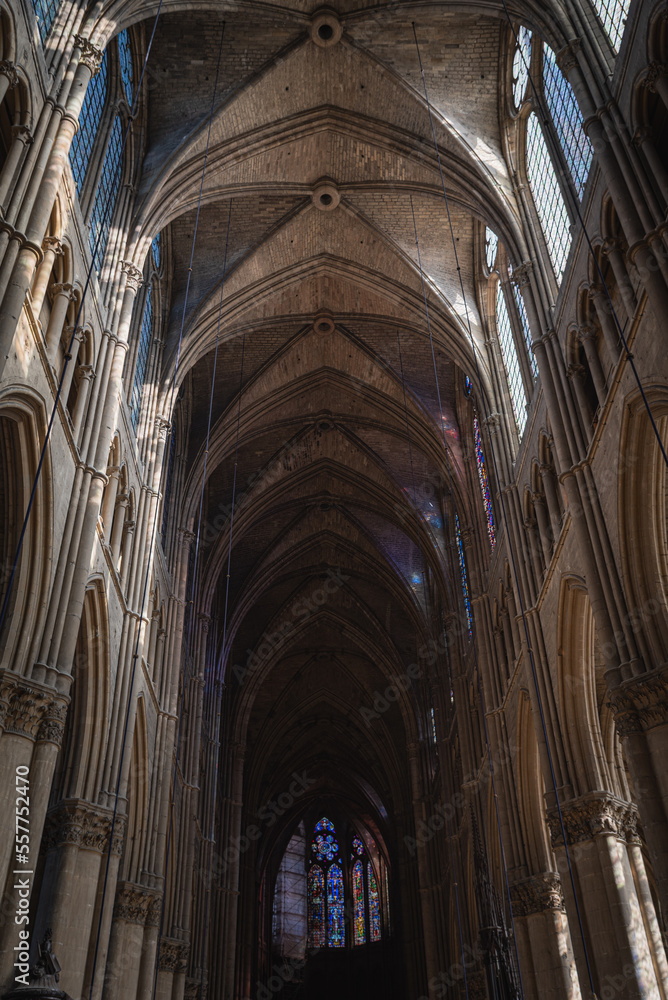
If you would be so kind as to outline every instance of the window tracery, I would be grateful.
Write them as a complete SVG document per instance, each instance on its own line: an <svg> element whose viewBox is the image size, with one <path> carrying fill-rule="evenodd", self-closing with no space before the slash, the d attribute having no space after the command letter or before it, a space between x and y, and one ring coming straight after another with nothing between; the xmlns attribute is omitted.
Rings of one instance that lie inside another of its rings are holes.
<svg viewBox="0 0 668 1000"><path fill-rule="evenodd" d="M73 138L69 155L71 168L74 176L77 194L81 197L84 182L99 129L107 97L108 83L108 55L105 49L98 72L89 83L80 113L78 129Z"/></svg>
<svg viewBox="0 0 668 1000"><path fill-rule="evenodd" d="M532 112L527 122L527 138L526 163L527 175L531 191L544 236L557 283L561 284L571 244L570 221L555 169L537 115Z"/></svg>
<svg viewBox="0 0 668 1000"><path fill-rule="evenodd" d="M122 85L129 108L132 109L133 103L133 94L134 78L132 54L131 46L128 31L124 29L118 34L119 56Z"/></svg>
<svg viewBox="0 0 668 1000"><path fill-rule="evenodd" d="M513 87L513 96L516 109L520 108L525 96L529 77L529 69L531 57L531 42L532 32L523 25L517 31L516 44L512 67Z"/></svg>
<svg viewBox="0 0 668 1000"><path fill-rule="evenodd" d="M629 7L630 0L593 0L593 5L615 53L619 51L622 39Z"/></svg>
<svg viewBox="0 0 668 1000"><path fill-rule="evenodd" d="M579 200L583 196L593 157L593 149L584 129L584 120L571 86L557 64L555 53L548 44L543 44L543 87L547 106Z"/></svg>
<svg viewBox="0 0 668 1000"><path fill-rule="evenodd" d="M496 310L496 321L502 355L515 418L520 438L526 422L526 399L515 342L513 336L510 318L501 282L497 283Z"/></svg>

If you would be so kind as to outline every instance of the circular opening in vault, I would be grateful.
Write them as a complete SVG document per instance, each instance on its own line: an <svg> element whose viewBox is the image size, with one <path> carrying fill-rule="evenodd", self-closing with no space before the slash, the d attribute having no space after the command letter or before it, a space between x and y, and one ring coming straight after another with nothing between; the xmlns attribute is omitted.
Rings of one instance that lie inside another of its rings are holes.
<svg viewBox="0 0 668 1000"><path fill-rule="evenodd" d="M325 320L318 322L318 331L324 333L328 332L330 329L330 323Z"/></svg>
<svg viewBox="0 0 668 1000"><path fill-rule="evenodd" d="M320 38L324 41L330 40L333 36L334 32L332 27L330 24L324 23L318 29L318 34Z"/></svg>
<svg viewBox="0 0 668 1000"><path fill-rule="evenodd" d="M332 203L333 199L331 195L327 193L320 194L320 201L323 206L328 206Z"/></svg>

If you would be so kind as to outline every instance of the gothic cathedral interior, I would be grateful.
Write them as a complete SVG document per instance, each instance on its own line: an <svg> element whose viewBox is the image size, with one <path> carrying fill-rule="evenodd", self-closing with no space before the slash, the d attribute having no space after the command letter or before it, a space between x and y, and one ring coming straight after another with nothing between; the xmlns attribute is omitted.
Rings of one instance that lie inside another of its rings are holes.
<svg viewBox="0 0 668 1000"><path fill-rule="evenodd" d="M316 0L0 0L0 831L0 997L32 1000L668 1000L668 1L660 0Z"/></svg>

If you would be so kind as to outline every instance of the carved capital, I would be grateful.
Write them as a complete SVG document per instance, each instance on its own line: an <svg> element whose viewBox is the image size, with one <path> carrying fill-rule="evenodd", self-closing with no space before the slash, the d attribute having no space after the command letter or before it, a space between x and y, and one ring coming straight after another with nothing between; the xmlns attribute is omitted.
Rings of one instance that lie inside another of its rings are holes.
<svg viewBox="0 0 668 1000"><path fill-rule="evenodd" d="M560 877L554 871L540 874L510 885L510 893L513 912L514 916L526 916L547 911L564 911L564 901Z"/></svg>
<svg viewBox="0 0 668 1000"><path fill-rule="evenodd" d="M664 64L657 61L653 61L648 65L646 75L641 84L653 93L656 93L656 83L659 78L665 76L667 72L667 68Z"/></svg>
<svg viewBox="0 0 668 1000"><path fill-rule="evenodd" d="M637 809L634 804L620 800L606 792L592 794L562 805L562 815L569 845L591 840L602 834L611 834L621 840L629 842L637 838ZM556 808L548 811L547 819L553 847L563 846L561 826Z"/></svg>
<svg viewBox="0 0 668 1000"><path fill-rule="evenodd" d="M54 692L42 689L25 681L25 679L5 672L0 683L0 725L5 731L24 736L32 740L43 739L52 742L60 742L66 713L68 700L64 695L56 696Z"/></svg>
<svg viewBox="0 0 668 1000"><path fill-rule="evenodd" d="M596 340L596 332L591 326L583 325L577 328L577 339L583 344L585 341ZM593 298L597 293L590 289L590 294Z"/></svg>
<svg viewBox="0 0 668 1000"><path fill-rule="evenodd" d="M556 58L557 64L566 77L569 71L578 66L577 54L581 48L581 41L577 37L570 42L556 54Z"/></svg>
<svg viewBox="0 0 668 1000"><path fill-rule="evenodd" d="M178 940L162 937L160 945L160 956L159 967L161 971L166 971L174 973L181 973L186 971L189 948L187 944Z"/></svg>
<svg viewBox="0 0 668 1000"><path fill-rule="evenodd" d="M156 428L161 439L165 440L172 426L171 422L159 414L156 418Z"/></svg>
<svg viewBox="0 0 668 1000"><path fill-rule="evenodd" d="M136 293L141 286L143 277L142 272L135 264L129 261L121 261L121 271L126 274L127 278L126 283L126 288L130 288Z"/></svg>
<svg viewBox="0 0 668 1000"><path fill-rule="evenodd" d="M483 425L488 428L490 434L496 434L500 426L501 420L499 412L495 412L490 414L482 420Z"/></svg>
<svg viewBox="0 0 668 1000"><path fill-rule="evenodd" d="M608 703L613 712L617 730L622 737L652 730L668 723L668 670L663 670L640 675L622 683L608 693Z"/></svg>
<svg viewBox="0 0 668 1000"><path fill-rule="evenodd" d="M14 63L10 60L0 60L0 75L3 75L7 77L9 81L9 89L15 88L18 84L19 80Z"/></svg>
<svg viewBox="0 0 668 1000"><path fill-rule="evenodd" d="M607 256L616 251L621 252L623 251L623 247L622 242L619 237L607 237L603 242L602 247L603 253Z"/></svg>
<svg viewBox="0 0 668 1000"><path fill-rule="evenodd" d="M81 49L80 63L86 66L90 69L92 76L96 75L100 67L104 52L103 50L93 45L89 39L77 34L74 39L74 46Z"/></svg>
<svg viewBox="0 0 668 1000"><path fill-rule="evenodd" d="M160 904L160 900L154 893L142 886L130 882L120 883L117 890L114 911L114 918L129 923L144 925L150 912L155 908L156 901Z"/></svg>
<svg viewBox="0 0 668 1000"><path fill-rule="evenodd" d="M32 145L34 138L29 128L23 125L12 125L11 131L13 138L22 142L27 146Z"/></svg>
<svg viewBox="0 0 668 1000"><path fill-rule="evenodd" d="M513 270L512 279L517 285L520 290L527 286L530 282L531 275L533 270L532 262L528 261L524 262Z"/></svg>
<svg viewBox="0 0 668 1000"><path fill-rule="evenodd" d="M585 374L585 370L583 366L579 364L570 364L567 369L566 373L568 378L572 380L583 378Z"/></svg>
<svg viewBox="0 0 668 1000"><path fill-rule="evenodd" d="M42 248L44 252L49 251L53 252L55 256L64 256L64 249L59 238L54 236L47 236L43 241Z"/></svg>
<svg viewBox="0 0 668 1000"><path fill-rule="evenodd" d="M72 799L61 802L47 814L44 830L43 843L47 851L67 844L102 854L108 850L113 818L111 813L82 800ZM110 853L121 856L122 850L125 818L116 816Z"/></svg>
<svg viewBox="0 0 668 1000"><path fill-rule="evenodd" d="M75 291L73 285L69 283L57 283L52 286L51 293L53 302L56 296L61 295L67 297L69 301L74 301L75 297Z"/></svg>

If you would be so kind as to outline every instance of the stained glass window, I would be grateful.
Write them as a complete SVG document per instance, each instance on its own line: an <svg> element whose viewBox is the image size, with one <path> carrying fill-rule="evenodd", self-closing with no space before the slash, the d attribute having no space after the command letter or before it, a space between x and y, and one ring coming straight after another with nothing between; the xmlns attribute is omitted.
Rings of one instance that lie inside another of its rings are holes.
<svg viewBox="0 0 668 1000"><path fill-rule="evenodd" d="M158 233L152 241L151 246L153 261L156 269L159 269L161 265L161 250L160 233Z"/></svg>
<svg viewBox="0 0 668 1000"><path fill-rule="evenodd" d="M169 507L171 492L175 455L176 431L173 425L172 428L169 449L168 463L164 491L163 514L162 518L161 533L162 545L164 551L166 541Z"/></svg>
<svg viewBox="0 0 668 1000"><path fill-rule="evenodd" d="M435 713L433 705L430 708L430 731L431 739L432 743L436 745L438 741L437 736L436 724L435 719Z"/></svg>
<svg viewBox="0 0 668 1000"><path fill-rule="evenodd" d="M120 186L122 162L122 131L120 118L116 116L111 131L109 142L103 163L101 175L91 215L89 241L97 272L101 272L110 231L111 222Z"/></svg>
<svg viewBox="0 0 668 1000"><path fill-rule="evenodd" d="M60 0L32 0L42 45L45 44L52 28L60 5Z"/></svg>
<svg viewBox="0 0 668 1000"><path fill-rule="evenodd" d="M497 311L496 320L500 346L507 377L511 400L519 434L521 438L526 421L526 401L516 348L506 302L500 281L497 287Z"/></svg>
<svg viewBox="0 0 668 1000"><path fill-rule="evenodd" d="M78 194L80 195L102 117L107 94L108 72L108 59L105 51L97 74L91 79L86 92L79 117L79 124L78 129L73 138L70 148L69 158Z"/></svg>
<svg viewBox="0 0 668 1000"><path fill-rule="evenodd" d="M571 86L557 65L555 55L550 46L544 43L543 50L543 83L546 102L579 198L582 199L593 156L592 146L584 130L583 117Z"/></svg>
<svg viewBox="0 0 668 1000"><path fill-rule="evenodd" d="M152 312L151 285L149 284L147 292L140 334L136 365L130 402L131 420L133 428L136 432L140 413L143 388L145 380L152 332Z"/></svg>
<svg viewBox="0 0 668 1000"><path fill-rule="evenodd" d="M471 633L473 620L472 615L467 576L465 564L463 546L459 521L457 513L455 515L455 530L459 564L465 608L467 617L469 633Z"/></svg>
<svg viewBox="0 0 668 1000"><path fill-rule="evenodd" d="M357 946L366 942L366 926L365 903L364 876L363 862L359 859L353 864L352 875L353 911L353 918L354 944Z"/></svg>
<svg viewBox="0 0 668 1000"><path fill-rule="evenodd" d="M541 224L557 282L561 281L571 245L570 224L568 215L557 177L550 156L541 127L535 113L531 113L527 123L527 174L535 205Z"/></svg>
<svg viewBox="0 0 668 1000"><path fill-rule="evenodd" d="M534 379L538 377L538 369L536 359L531 349L532 337L525 305L522 293L514 281L512 287L515 301L520 319L523 335L532 372Z"/></svg>
<svg viewBox="0 0 668 1000"><path fill-rule="evenodd" d="M335 828L333 823L324 816L321 820L319 820L315 827L315 832L317 833L326 830L335 833Z"/></svg>
<svg viewBox="0 0 668 1000"><path fill-rule="evenodd" d="M627 17L630 0L593 0L593 4L597 14L609 38L615 53L619 52Z"/></svg>
<svg viewBox="0 0 668 1000"><path fill-rule="evenodd" d="M465 377L465 392L467 396L470 396L472 391L472 381L467 374Z"/></svg>
<svg viewBox="0 0 668 1000"><path fill-rule="evenodd" d="M474 427L475 443L477 467L487 522L487 529L492 547L495 545L495 525L489 481L486 468L478 419L474 417Z"/></svg>
<svg viewBox="0 0 668 1000"><path fill-rule="evenodd" d="M495 264L498 246L498 237L495 232L488 227L486 227L485 240L486 238L486 250L485 248L487 266L489 270L493 269Z"/></svg>
<svg viewBox="0 0 668 1000"><path fill-rule="evenodd" d="M354 837L352 842L353 856L362 856L364 852L364 846L362 842L359 837Z"/></svg>
<svg viewBox="0 0 668 1000"><path fill-rule="evenodd" d="M370 859L367 864L369 903L369 919L370 941L375 942L381 940L380 900L375 877Z"/></svg>
<svg viewBox="0 0 668 1000"><path fill-rule="evenodd" d="M339 846L333 835L329 833L326 834L318 833L315 838L312 847L313 852L318 860L324 860L331 861L339 854Z"/></svg>
<svg viewBox="0 0 668 1000"><path fill-rule="evenodd" d="M515 107L519 109L525 96L529 75L529 69L531 54L531 31L524 26L520 26L517 33L517 43L512 65L513 81L513 95Z"/></svg>
<svg viewBox="0 0 668 1000"><path fill-rule="evenodd" d="M123 88L129 108L132 109L133 101L133 91L134 77L131 45L127 30L122 30L118 36L119 54L121 77Z"/></svg>
<svg viewBox="0 0 668 1000"><path fill-rule="evenodd" d="M313 948L321 948L326 946L325 923L325 878L323 870L318 866L313 866L310 870L308 876L308 947Z"/></svg>
<svg viewBox="0 0 668 1000"><path fill-rule="evenodd" d="M344 897L343 873L340 864L334 863L329 868L327 876L328 939L328 947L345 947Z"/></svg>

